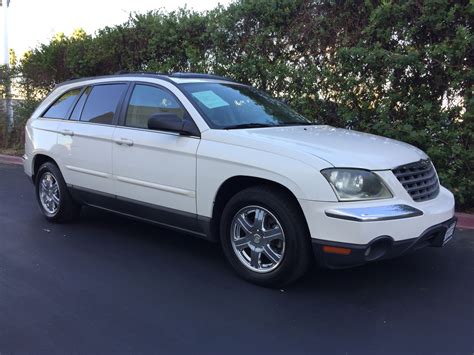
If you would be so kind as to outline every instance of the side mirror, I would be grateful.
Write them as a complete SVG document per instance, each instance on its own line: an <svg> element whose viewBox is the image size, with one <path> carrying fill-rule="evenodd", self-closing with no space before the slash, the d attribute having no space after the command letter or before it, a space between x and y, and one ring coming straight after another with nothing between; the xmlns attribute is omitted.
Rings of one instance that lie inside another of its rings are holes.
<svg viewBox="0 0 474 355"><path fill-rule="evenodd" d="M151 115L148 121L148 129L155 130L174 132L178 133L181 135L191 135L200 136L199 131L193 122L187 119L182 119L173 113L159 113Z"/></svg>

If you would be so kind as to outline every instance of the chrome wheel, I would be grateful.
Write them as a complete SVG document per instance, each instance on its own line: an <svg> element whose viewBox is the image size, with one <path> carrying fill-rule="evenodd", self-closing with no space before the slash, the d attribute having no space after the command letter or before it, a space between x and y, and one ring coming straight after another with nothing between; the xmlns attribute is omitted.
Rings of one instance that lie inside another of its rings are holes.
<svg viewBox="0 0 474 355"><path fill-rule="evenodd" d="M281 263L283 259L285 250L285 237L282 226L275 216L265 208L258 206L247 206L238 211L234 217L231 224L231 239L233 250L241 262L249 269L256 272L263 273L269 272L277 268Z"/></svg>
<svg viewBox="0 0 474 355"><path fill-rule="evenodd" d="M60 194L58 182L52 173L47 172L42 175L39 187L39 195L41 204L44 210L51 216L55 215L58 211L60 203Z"/></svg>

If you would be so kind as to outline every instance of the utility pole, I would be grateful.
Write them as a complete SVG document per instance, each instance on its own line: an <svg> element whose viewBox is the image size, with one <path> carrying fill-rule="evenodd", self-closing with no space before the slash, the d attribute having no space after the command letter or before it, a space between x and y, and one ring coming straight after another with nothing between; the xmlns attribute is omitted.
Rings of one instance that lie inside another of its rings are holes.
<svg viewBox="0 0 474 355"><path fill-rule="evenodd" d="M3 63L6 69L5 73L6 75L6 82L5 93L6 105L7 123L9 133L14 126L13 111L12 104L11 81L10 63L9 56L8 33L8 11L10 3L10 0L0 0L0 7L2 7L4 15L4 50Z"/></svg>

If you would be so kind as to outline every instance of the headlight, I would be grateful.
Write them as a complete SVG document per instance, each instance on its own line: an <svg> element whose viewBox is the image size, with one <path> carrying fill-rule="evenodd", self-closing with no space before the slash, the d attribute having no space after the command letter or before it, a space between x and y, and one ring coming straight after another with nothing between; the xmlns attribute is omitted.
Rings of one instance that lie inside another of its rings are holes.
<svg viewBox="0 0 474 355"><path fill-rule="evenodd" d="M375 199L384 199L393 197L391 193L380 178L375 174L369 171L352 169L337 169L330 168L321 171L332 187L340 201L368 200Z"/></svg>

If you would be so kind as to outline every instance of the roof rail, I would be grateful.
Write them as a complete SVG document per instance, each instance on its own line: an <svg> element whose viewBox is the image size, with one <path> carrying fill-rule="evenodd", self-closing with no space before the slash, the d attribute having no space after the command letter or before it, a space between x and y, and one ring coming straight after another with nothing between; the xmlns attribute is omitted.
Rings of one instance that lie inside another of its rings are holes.
<svg viewBox="0 0 474 355"><path fill-rule="evenodd" d="M169 74L165 73L156 72L138 71L131 71L125 70L121 70L116 72L115 71L114 75L119 75L134 74L153 75L169 76Z"/></svg>
<svg viewBox="0 0 474 355"><path fill-rule="evenodd" d="M169 75L170 77L181 78L186 78L207 79L212 79L235 82L234 81L233 79L222 76L212 74L198 73L177 72Z"/></svg>
<svg viewBox="0 0 474 355"><path fill-rule="evenodd" d="M135 74L152 75L157 75L170 77L175 78L185 78L192 79L190 78L201 79L213 79L218 80L229 81L234 82L234 80L229 78L217 75L211 74L200 73L182 72L175 72L170 74L166 73L153 72L141 71L135 71L121 70L117 72L116 71L115 75L124 75L126 74L131 75Z"/></svg>
<svg viewBox="0 0 474 355"><path fill-rule="evenodd" d="M131 76L136 75L140 75L152 77L158 77L161 79L172 82L171 78L206 79L211 79L232 82L237 82L230 78L225 77L212 74L198 73L192 73L178 72L169 74L167 73L152 72L146 71L132 71L122 70L110 75L104 75L92 77L76 78L72 78L63 82L56 84L54 88L69 84L76 82L80 82L88 80L95 79L107 78L115 76L126 75Z"/></svg>

